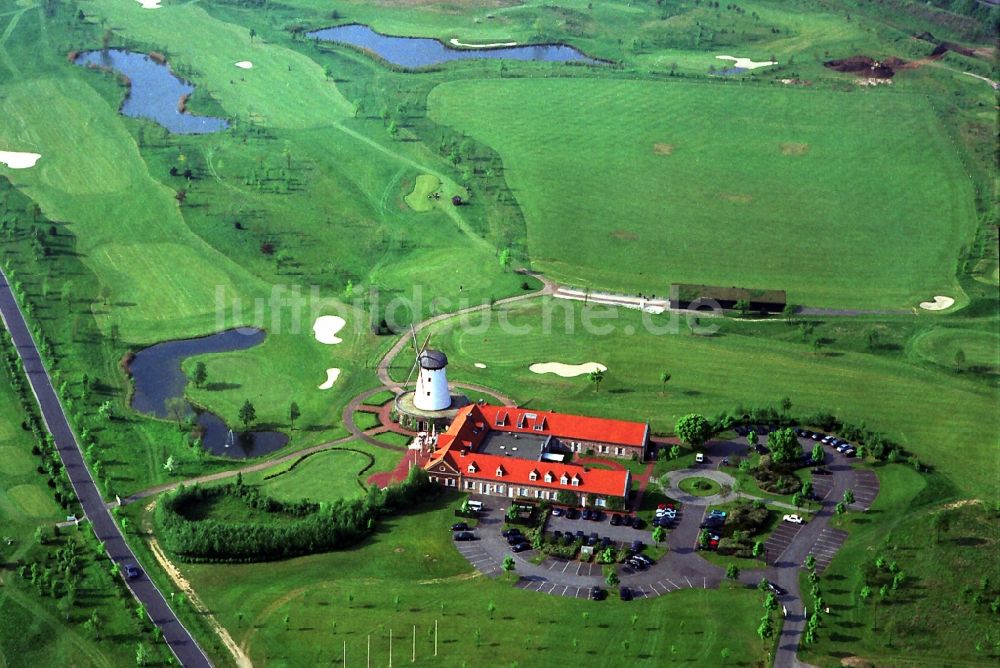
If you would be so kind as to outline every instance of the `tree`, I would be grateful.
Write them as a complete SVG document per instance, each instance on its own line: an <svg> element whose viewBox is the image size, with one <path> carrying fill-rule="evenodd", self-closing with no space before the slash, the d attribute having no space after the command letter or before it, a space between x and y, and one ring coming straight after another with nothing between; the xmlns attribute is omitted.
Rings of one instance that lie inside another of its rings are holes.
<svg viewBox="0 0 1000 668"><path fill-rule="evenodd" d="M169 473L173 473L176 465L173 455L169 455L162 468Z"/></svg>
<svg viewBox="0 0 1000 668"><path fill-rule="evenodd" d="M848 505L855 503L855 497L854 493L852 489L846 489L843 494L843 502Z"/></svg>
<svg viewBox="0 0 1000 668"><path fill-rule="evenodd" d="M801 447L796 437L794 430L790 428L783 428L772 433L769 438L768 445L771 451L771 458L774 463L781 464L791 463L797 460L801 454Z"/></svg>
<svg viewBox="0 0 1000 668"><path fill-rule="evenodd" d="M515 569L515 562L514 558L510 555L506 555L503 560L501 565L502 571L509 573Z"/></svg>
<svg viewBox="0 0 1000 668"><path fill-rule="evenodd" d="M677 459L681 453L681 449L679 445L675 444L671 446L669 451L669 455L671 459Z"/></svg>
<svg viewBox="0 0 1000 668"><path fill-rule="evenodd" d="M757 629L757 634L762 640L772 637L774 630L774 626L769 613L766 613L761 619L760 623Z"/></svg>
<svg viewBox="0 0 1000 668"><path fill-rule="evenodd" d="M724 665L730 657L731 653L728 647L723 647L720 653L720 656L722 660L722 664Z"/></svg>
<svg viewBox="0 0 1000 668"><path fill-rule="evenodd" d="M726 578L734 581L739 579L740 569L734 563L730 563L727 567L726 572Z"/></svg>
<svg viewBox="0 0 1000 668"><path fill-rule="evenodd" d="M933 519L933 523L935 531L935 536L936 542L941 543L941 534L946 533L950 530L951 522L950 514L946 511L942 510L935 515Z"/></svg>
<svg viewBox="0 0 1000 668"><path fill-rule="evenodd" d="M207 369L204 362L199 361L196 365L192 379L197 387L202 387L205 383L207 379Z"/></svg>
<svg viewBox="0 0 1000 668"><path fill-rule="evenodd" d="M605 578L605 583L610 587L614 587L618 585L620 581L616 571L614 567L610 566L607 570Z"/></svg>
<svg viewBox="0 0 1000 668"><path fill-rule="evenodd" d="M816 444L813 448L811 454L811 459L812 463L816 465L820 465L824 462L825 458L825 452L820 444Z"/></svg>
<svg viewBox="0 0 1000 668"><path fill-rule="evenodd" d="M841 516L845 514L847 510L846 505L841 501L836 504L835 508L835 512L837 516Z"/></svg>
<svg viewBox="0 0 1000 668"><path fill-rule="evenodd" d="M666 532L662 526L655 526L652 532L652 538L654 542L658 545L664 540L666 536Z"/></svg>
<svg viewBox="0 0 1000 668"><path fill-rule="evenodd" d="M149 660L149 651L145 644L137 642L135 660L137 666L146 666Z"/></svg>
<svg viewBox="0 0 1000 668"><path fill-rule="evenodd" d="M701 447L713 434L711 425L705 417L699 414L689 414L680 418L675 425L675 432L684 442L693 447Z"/></svg>
<svg viewBox="0 0 1000 668"><path fill-rule="evenodd" d="M751 448L755 447L759 441L759 435L754 431L752 430L747 433L747 441Z"/></svg>
<svg viewBox="0 0 1000 668"><path fill-rule="evenodd" d="M88 632L92 634L95 639L100 639L101 623L101 619L95 609L85 623L84 627Z"/></svg>
<svg viewBox="0 0 1000 668"><path fill-rule="evenodd" d="M873 328L867 331L865 335L867 347L870 350L874 350L878 347L879 341L879 331Z"/></svg>
<svg viewBox="0 0 1000 668"><path fill-rule="evenodd" d="M505 272L509 271L510 266L512 262L512 256L510 248L504 248L499 255L499 263L503 270Z"/></svg>
<svg viewBox="0 0 1000 668"><path fill-rule="evenodd" d="M763 606L767 612L778 610L779 602L775 592L769 591L765 599Z"/></svg>
<svg viewBox="0 0 1000 668"><path fill-rule="evenodd" d="M257 33L255 29L254 28L250 28L249 33L251 43L257 35Z"/></svg>
<svg viewBox="0 0 1000 668"><path fill-rule="evenodd" d="M671 380L672 376L669 372L663 371L659 376L661 384L661 396L664 390L667 383Z"/></svg>
<svg viewBox="0 0 1000 668"><path fill-rule="evenodd" d="M792 503L797 509L802 507L804 501L804 497L801 491L794 493L791 499Z"/></svg>
<svg viewBox="0 0 1000 668"><path fill-rule="evenodd" d="M331 66L330 65L326 65L325 67L324 65L324 75L327 80L331 79L333 75L333 70Z"/></svg>
<svg viewBox="0 0 1000 668"><path fill-rule="evenodd" d="M294 426L297 419L301 416L301 412L296 402L292 402L289 407L289 419L291 427L294 431Z"/></svg>
<svg viewBox="0 0 1000 668"><path fill-rule="evenodd" d="M593 383L595 387L595 391L599 391L599 386L603 381L605 377L605 371L600 369L595 369L588 374L588 378L592 384Z"/></svg>
<svg viewBox="0 0 1000 668"><path fill-rule="evenodd" d="M735 302L734 307L741 315L745 316L750 309L750 304L749 300L745 299L740 299Z"/></svg>
<svg viewBox="0 0 1000 668"><path fill-rule="evenodd" d="M250 425L256 421L256 412L255 408L248 398L239 411L239 417L245 428L249 428Z"/></svg>
<svg viewBox="0 0 1000 668"><path fill-rule="evenodd" d="M960 370L965 366L966 360L966 355L962 349L958 349L954 356L954 362L956 367Z"/></svg>
<svg viewBox="0 0 1000 668"><path fill-rule="evenodd" d="M816 565L816 560L813 554L808 554L804 561L804 564L807 569L811 571L815 569Z"/></svg>
<svg viewBox="0 0 1000 668"><path fill-rule="evenodd" d="M487 608L487 610L491 620L494 618L494 614L496 610L496 605L493 601L489 601Z"/></svg>
<svg viewBox="0 0 1000 668"><path fill-rule="evenodd" d="M787 414L791 410L792 406L792 402L789 397L785 397L781 399L780 404L783 412Z"/></svg>

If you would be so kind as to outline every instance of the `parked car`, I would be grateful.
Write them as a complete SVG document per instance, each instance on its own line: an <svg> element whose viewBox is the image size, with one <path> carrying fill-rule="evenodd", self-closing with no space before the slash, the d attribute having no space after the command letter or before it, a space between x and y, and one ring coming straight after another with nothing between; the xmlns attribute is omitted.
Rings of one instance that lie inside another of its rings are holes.
<svg viewBox="0 0 1000 668"><path fill-rule="evenodd" d="M605 590L598 586L593 586L590 591L590 599L597 601L605 599L606 594Z"/></svg>
<svg viewBox="0 0 1000 668"><path fill-rule="evenodd" d="M572 533L566 532L563 536L563 543L565 546L569 546L575 541L575 537Z"/></svg>
<svg viewBox="0 0 1000 668"><path fill-rule="evenodd" d="M674 518L664 516L662 517L654 518L653 523L653 527L671 528L675 520Z"/></svg>
<svg viewBox="0 0 1000 668"><path fill-rule="evenodd" d="M470 541L475 540L475 536L472 532L466 531L458 531L453 534L454 541Z"/></svg>
<svg viewBox="0 0 1000 668"><path fill-rule="evenodd" d="M636 518L631 515L624 515L620 517L621 521L624 526L628 526L630 527L634 526L634 521L635 523Z"/></svg>
<svg viewBox="0 0 1000 668"><path fill-rule="evenodd" d="M623 601L630 601L634 598L632 592L627 586L621 586L619 592L620 599Z"/></svg>
<svg viewBox="0 0 1000 668"><path fill-rule="evenodd" d="M778 596L784 596L788 592L783 588L775 583L767 579L766 583L767 587Z"/></svg>
<svg viewBox="0 0 1000 668"><path fill-rule="evenodd" d="M574 520L579 519L580 515L579 511L574 508L568 508L566 512L565 517L570 520Z"/></svg>
<svg viewBox="0 0 1000 668"><path fill-rule="evenodd" d="M592 511L589 509L584 508L581 512L581 518L584 520L591 520L592 518Z"/></svg>
<svg viewBox="0 0 1000 668"><path fill-rule="evenodd" d="M610 524L613 526L622 526L622 519L620 515L616 514L612 514L610 518Z"/></svg>
<svg viewBox="0 0 1000 668"><path fill-rule="evenodd" d="M635 517L633 522L631 526L635 529L639 530L644 528L645 524L645 521L638 517Z"/></svg>
<svg viewBox="0 0 1000 668"><path fill-rule="evenodd" d="M459 522L451 525L451 531L466 531L470 528L466 522Z"/></svg>
<svg viewBox="0 0 1000 668"><path fill-rule="evenodd" d="M518 543L526 541L526 537L521 534L511 534L506 538L508 545L514 545Z"/></svg>
<svg viewBox="0 0 1000 668"><path fill-rule="evenodd" d="M698 463L702 463L706 460L704 454L700 452L696 454L695 458L695 462Z"/></svg>
<svg viewBox="0 0 1000 668"><path fill-rule="evenodd" d="M127 579L135 579L140 576L140 572L138 568L133 564L125 564L124 568Z"/></svg>
<svg viewBox="0 0 1000 668"><path fill-rule="evenodd" d="M521 535L521 531L518 527L513 527L501 531L501 536L505 537L505 538L513 536Z"/></svg>
<svg viewBox="0 0 1000 668"><path fill-rule="evenodd" d="M553 531L553 540L557 540L561 539L562 535L562 531L558 530L554 530L556 531Z"/></svg>
<svg viewBox="0 0 1000 668"><path fill-rule="evenodd" d="M716 509L710 510L709 516L714 517L719 517L724 518L728 515L727 511Z"/></svg>
<svg viewBox="0 0 1000 668"><path fill-rule="evenodd" d="M768 448L762 444L759 443L754 446L755 451L759 454L763 455L769 452Z"/></svg>
<svg viewBox="0 0 1000 668"><path fill-rule="evenodd" d="M706 517L700 525L700 528L705 529L715 529L723 527L725 524L725 518L714 516Z"/></svg>
<svg viewBox="0 0 1000 668"><path fill-rule="evenodd" d="M606 536L601 538L599 545L599 549L604 550L611 546L612 540Z"/></svg>
<svg viewBox="0 0 1000 668"><path fill-rule="evenodd" d="M783 516L783 521L795 524L803 524L804 522L803 518L797 514L787 514Z"/></svg>
<svg viewBox="0 0 1000 668"><path fill-rule="evenodd" d="M853 457L855 456L857 451L854 447L847 447L843 452L843 454L847 457Z"/></svg>
<svg viewBox="0 0 1000 668"><path fill-rule="evenodd" d="M631 551L635 553L641 552L644 547L643 541L637 539L632 541L630 548Z"/></svg>
<svg viewBox="0 0 1000 668"><path fill-rule="evenodd" d="M523 541L512 545L511 548L512 552L518 553L531 549L531 545L527 541Z"/></svg>
<svg viewBox="0 0 1000 668"><path fill-rule="evenodd" d="M813 475L830 475L831 473L827 468L823 467L814 467L811 471Z"/></svg>
<svg viewBox="0 0 1000 668"><path fill-rule="evenodd" d="M648 564L644 560L633 557L628 559L625 563L629 566L636 570L644 570L648 568Z"/></svg>
<svg viewBox="0 0 1000 668"><path fill-rule="evenodd" d="M825 436L823 433L819 432L812 432L810 438L815 441L821 441Z"/></svg>
<svg viewBox="0 0 1000 668"><path fill-rule="evenodd" d="M581 530L577 530L575 534L576 538L580 540L584 540L586 536L584 532Z"/></svg>
<svg viewBox="0 0 1000 668"><path fill-rule="evenodd" d="M551 513L552 511L552 516L559 517L563 515L564 514L564 510L562 508L558 507L553 507Z"/></svg>

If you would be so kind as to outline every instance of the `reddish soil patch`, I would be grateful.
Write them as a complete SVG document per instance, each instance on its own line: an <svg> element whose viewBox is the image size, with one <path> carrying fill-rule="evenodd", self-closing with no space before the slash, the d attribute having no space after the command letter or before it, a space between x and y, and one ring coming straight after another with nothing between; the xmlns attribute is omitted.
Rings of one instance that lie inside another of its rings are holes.
<svg viewBox="0 0 1000 668"><path fill-rule="evenodd" d="M665 143L654 143L653 148L654 153L658 155L671 155L675 147L671 144Z"/></svg>
<svg viewBox="0 0 1000 668"><path fill-rule="evenodd" d="M854 74L868 78L887 79L893 77L896 70L904 66L906 62L898 58L892 57L880 62L866 56L859 55L843 59L826 61L823 66L836 71Z"/></svg>
<svg viewBox="0 0 1000 668"><path fill-rule="evenodd" d="M798 156L807 154L810 149L810 145L806 143L801 143L785 142L781 144L781 154L788 156Z"/></svg>
<svg viewBox="0 0 1000 668"><path fill-rule="evenodd" d="M420 465L415 451L407 450L407 451L393 470L386 472L375 473L368 477L367 482L370 485L376 485L382 489L392 484L404 481L408 475L411 465Z"/></svg>

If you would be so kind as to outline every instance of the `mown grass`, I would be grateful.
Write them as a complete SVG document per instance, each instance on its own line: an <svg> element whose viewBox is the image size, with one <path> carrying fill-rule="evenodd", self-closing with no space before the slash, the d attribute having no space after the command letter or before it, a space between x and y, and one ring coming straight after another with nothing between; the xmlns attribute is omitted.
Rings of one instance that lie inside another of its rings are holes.
<svg viewBox="0 0 1000 668"><path fill-rule="evenodd" d="M962 295L951 261L977 225L970 182L926 101L916 96L875 92L852 94L816 90L624 81L520 80L451 82L437 87L428 98L431 117L488 143L503 156L507 177L525 211L533 265L561 281L665 296L671 281L787 290L791 303L827 306L909 308L929 294ZM883 115L897 119L873 138L867 130L870 118ZM806 147L802 153L786 150L791 144Z"/></svg>
<svg viewBox="0 0 1000 668"><path fill-rule="evenodd" d="M997 541L995 508L979 501L940 503L950 496L949 486L936 477L925 478L902 466L888 466L878 469L881 486L879 495L868 513L849 513L841 524L851 535L821 579L821 591L832 612L824 617L817 645L806 648L800 659L818 666L840 666L843 657L856 656L880 666L909 666L918 658L921 663L940 665L995 665L998 657L995 615L988 606L1000 596L1000 570L993 555ZM883 600L877 591L892 575L865 574L879 556L896 563L905 576L901 585ZM864 601L860 592L867 581L872 587L874 596ZM937 523L941 514L951 520L943 530Z"/></svg>
<svg viewBox="0 0 1000 668"><path fill-rule="evenodd" d="M333 501L339 498L348 498L360 495L364 491L358 474L370 464L371 460L362 454L348 450L335 450L312 455L298 465L292 470L264 482L261 488L264 494L283 501L294 501L305 499L315 502Z"/></svg>

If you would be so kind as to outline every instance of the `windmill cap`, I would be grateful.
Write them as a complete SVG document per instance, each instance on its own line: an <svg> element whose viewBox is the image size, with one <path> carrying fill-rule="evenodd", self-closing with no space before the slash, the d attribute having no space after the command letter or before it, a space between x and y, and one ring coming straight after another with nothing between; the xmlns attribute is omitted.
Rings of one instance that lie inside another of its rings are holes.
<svg viewBox="0 0 1000 668"><path fill-rule="evenodd" d="M442 352L435 350L425 350L418 356L418 361L422 369L431 370L436 370L445 368L448 362L446 355Z"/></svg>

